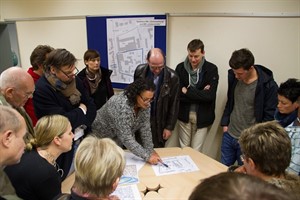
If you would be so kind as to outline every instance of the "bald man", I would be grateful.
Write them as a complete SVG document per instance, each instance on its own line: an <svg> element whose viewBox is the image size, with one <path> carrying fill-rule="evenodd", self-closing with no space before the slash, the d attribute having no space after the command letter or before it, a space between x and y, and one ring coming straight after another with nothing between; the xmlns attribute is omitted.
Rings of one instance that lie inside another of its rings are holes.
<svg viewBox="0 0 300 200"><path fill-rule="evenodd" d="M26 135L26 141L33 137L33 132L34 134L32 122L29 116L26 112L23 107L29 98L32 98L33 93L35 88L33 78L23 69L19 67L10 67L1 73L0 78L0 105L8 106L13 108L17 110L21 114L25 120L27 127L28 133L30 133Z"/></svg>
<svg viewBox="0 0 300 200"><path fill-rule="evenodd" d="M165 147L165 142L169 139L175 126L177 118L179 102L178 96L179 92L179 79L174 70L173 70L165 65L165 58L164 54L162 50L158 48L153 48L148 52L147 57L147 63L139 65L136 69L134 75L134 79L141 78L147 78L152 80L156 86L155 97L151 104L151 127L153 143L155 148L161 147Z"/></svg>
<svg viewBox="0 0 300 200"><path fill-rule="evenodd" d="M25 146L24 137L26 133L26 124L24 118L14 109L7 106L0 105L0 199L20 199L16 195L14 189L11 184L11 183L6 175L3 170L4 166L15 164L19 162L22 155L24 151Z"/></svg>

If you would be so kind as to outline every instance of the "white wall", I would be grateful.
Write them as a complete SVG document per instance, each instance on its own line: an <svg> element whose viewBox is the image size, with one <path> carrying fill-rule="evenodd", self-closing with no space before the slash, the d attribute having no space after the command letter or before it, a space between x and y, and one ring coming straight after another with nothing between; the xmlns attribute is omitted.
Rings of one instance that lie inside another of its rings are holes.
<svg viewBox="0 0 300 200"><path fill-rule="evenodd" d="M185 58L187 42L195 38L200 38L205 43L206 58L217 65L219 69L220 79L217 98L216 119L205 146L205 153L214 158L219 158L221 137L222 133L219 124L226 99L228 61L233 51L245 47L249 48L253 52L257 63L264 65L273 70L276 82L280 83L291 77L300 78L300 0L209 0L187 1L165 0L119 0L76 0L50 0L46 1L22 0L0 0L0 20L16 20L18 33L21 61L23 68L30 67L29 57L33 48L39 44L48 44L56 48L65 48L71 51L76 57L81 59L87 47L86 28L84 16L89 15L112 15L157 14L170 13L168 23L167 64L173 69ZM237 15L235 17L228 17L229 13ZM245 17L245 15L253 15L259 17ZM84 66L79 60L78 67ZM279 16L277 17L261 17L263 16ZM207 12L209 17L202 14Z"/></svg>

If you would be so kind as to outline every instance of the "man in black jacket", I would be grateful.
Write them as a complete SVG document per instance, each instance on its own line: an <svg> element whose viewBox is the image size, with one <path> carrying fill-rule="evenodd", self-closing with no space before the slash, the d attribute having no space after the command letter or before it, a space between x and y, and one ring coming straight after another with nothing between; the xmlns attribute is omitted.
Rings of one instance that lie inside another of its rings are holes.
<svg viewBox="0 0 300 200"><path fill-rule="evenodd" d="M269 69L261 65L255 65L255 60L252 53L249 49L243 48L233 52L229 61L230 69L228 72L228 81L227 102L221 120L221 125L223 128L223 135L221 149L221 162L228 166L234 164L236 160L240 166L243 164L241 158L240 159L241 151L238 140L243 130L257 123L259 123L274 120L274 114L278 102L277 97L277 91L278 87L273 77L273 72Z"/></svg>
<svg viewBox="0 0 300 200"><path fill-rule="evenodd" d="M151 127L153 143L155 148L160 147L164 147L166 141L171 135L176 123L178 111L178 105L179 81L178 77L175 73L175 71L165 65L165 58L164 54L162 50L158 48L153 48L148 52L147 57L147 63L139 65L136 69L134 75L134 79L141 78L147 78L152 79L156 86L155 97L151 104Z"/></svg>
<svg viewBox="0 0 300 200"><path fill-rule="evenodd" d="M180 94L180 101L178 119L178 126L179 142L181 147L189 146L196 150L202 152L204 143L210 126L213 124L215 117L215 104L217 87L219 78L217 66L207 61L204 56L205 54L203 42L199 39L194 39L187 45L188 55L184 62L178 64L175 70L179 76L181 93Z"/></svg>

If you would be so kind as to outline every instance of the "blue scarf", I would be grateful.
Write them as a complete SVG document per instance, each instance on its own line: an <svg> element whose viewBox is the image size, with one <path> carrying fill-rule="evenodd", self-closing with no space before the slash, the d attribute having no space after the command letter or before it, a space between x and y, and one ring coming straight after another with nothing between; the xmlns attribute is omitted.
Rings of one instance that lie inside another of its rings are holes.
<svg viewBox="0 0 300 200"><path fill-rule="evenodd" d="M278 111L278 109L276 109L274 117L276 121L278 121L279 124L283 127L285 127L291 124L297 117L298 113L298 109L297 109L291 113L289 114L283 114Z"/></svg>

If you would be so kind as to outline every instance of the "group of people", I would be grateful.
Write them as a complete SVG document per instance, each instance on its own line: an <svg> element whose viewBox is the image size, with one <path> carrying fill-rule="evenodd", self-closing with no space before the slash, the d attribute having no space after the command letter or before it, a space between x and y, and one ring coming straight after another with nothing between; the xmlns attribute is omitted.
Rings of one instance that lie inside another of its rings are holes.
<svg viewBox="0 0 300 200"><path fill-rule="evenodd" d="M125 161L124 152L115 142L108 138L102 139L91 135L86 137L80 144L76 152L74 160L75 174L75 181L70 194L61 194L61 178L64 172L56 162L56 158L62 153L68 151L72 148L72 140L74 136L69 120L65 117L61 115L51 115L45 116L38 120L35 129L34 138L31 139L29 144L25 144L24 140L27 130L25 120L21 114L11 107L0 105L0 187L0 200L21 200L62 199L74 200L77 199L93 199L97 198L115 200L119 198L110 195L116 188L125 167Z"/></svg>
<svg viewBox="0 0 300 200"><path fill-rule="evenodd" d="M33 51L30 58L32 67L26 71L19 67L11 67L1 73L0 82L0 104L15 109L22 117L21 123L25 123L27 129L24 133L26 152L12 163L18 164L6 167L5 171L20 197L26 199L51 199L60 195L61 181L75 170L76 179L70 195L85 195L90 190L84 186L82 170L92 167L90 161L86 160L86 165L80 166L89 153L93 156L86 145L85 152L80 152L85 140L99 140L99 144L90 145L93 153L97 153L96 147L103 141L103 145L111 141L98 138L111 138L119 147L129 150L150 164L156 164L163 161L153 148L165 147L167 141L178 140L180 147L189 146L202 153L206 137L215 119L216 94L219 80L218 67L205 59L204 44L200 39L193 39L187 46L188 55L184 61L178 64L175 70L166 66L166 59L163 51L158 48L151 49L146 56L146 63L137 66L133 76L135 80L118 94L114 94L110 76L112 71L101 66L100 52L91 49L86 51L84 55L85 68L79 71L76 66L77 58L66 49L55 49L47 45L39 45ZM275 133L283 131L290 142L282 153L288 163L284 163L280 172L271 172L266 175L285 180L288 175L284 173L287 168L294 173L300 174L299 148L300 86L298 79L289 79L278 87L273 77L272 71L261 65L255 65L253 54L247 49L241 49L233 52L229 61L227 101L221 121L223 132L221 151L221 162L229 167L237 161L240 166L236 171L257 175L256 169L262 170L259 156L246 152L250 139L242 140L248 129L255 135L256 125L267 127ZM120 161L118 172L109 183L109 192L105 192L106 197L116 186L125 161ZM92 197L103 197L104 193L91 192ZM275 119L277 124L260 124ZM262 140L264 135L253 139L253 143ZM27 172L31 170L36 171L36 176ZM105 165L99 158L95 163ZM262 154L268 154L267 149L263 149ZM51 190L47 190L48 183L52 185ZM97 175L96 171L94 177L90 177L92 182ZM94 182L94 187L99 188L98 183ZM4 162L1 166L12 165ZM177 134L172 134L176 126ZM101 172L105 169L96 168ZM295 182L300 180L294 177ZM292 148L288 151L288 145Z"/></svg>

